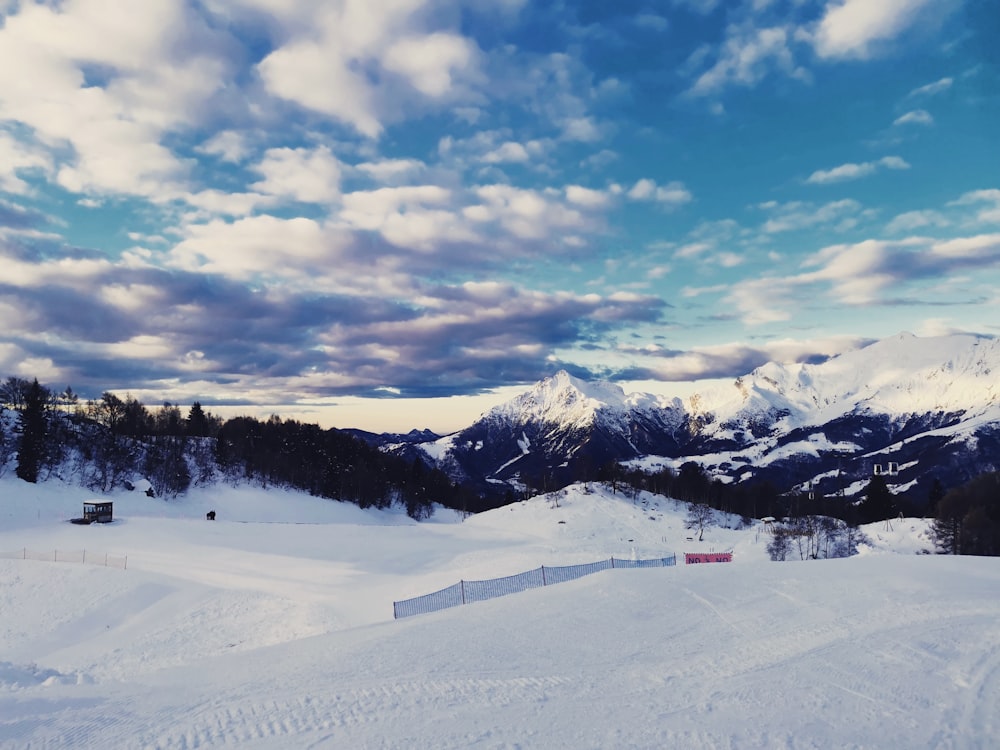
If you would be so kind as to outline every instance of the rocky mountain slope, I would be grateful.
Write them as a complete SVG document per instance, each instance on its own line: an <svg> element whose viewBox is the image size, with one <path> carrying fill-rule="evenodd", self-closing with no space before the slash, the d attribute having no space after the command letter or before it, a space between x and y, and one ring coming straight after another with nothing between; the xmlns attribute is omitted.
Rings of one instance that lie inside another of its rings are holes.
<svg viewBox="0 0 1000 750"><path fill-rule="evenodd" d="M543 380L522 395L483 414L474 424L455 434L417 446L452 476L501 487L549 489L593 474L609 461L629 461L651 468L676 468L691 460L725 483L769 482L779 490L857 496L874 473L884 473L896 494L926 494L935 478L949 488L1000 465L1000 340L966 335L925 338L901 334L817 364L767 364L725 386L710 388L684 400L646 394L629 394L609 382L588 383L561 372Z"/></svg>

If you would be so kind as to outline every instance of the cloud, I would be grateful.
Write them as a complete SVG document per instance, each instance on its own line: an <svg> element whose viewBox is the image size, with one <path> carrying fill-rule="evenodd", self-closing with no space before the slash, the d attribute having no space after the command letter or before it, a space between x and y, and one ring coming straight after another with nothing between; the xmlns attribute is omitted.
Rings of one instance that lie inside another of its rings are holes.
<svg viewBox="0 0 1000 750"><path fill-rule="evenodd" d="M245 133L229 130L224 130L215 134L196 149L197 152L216 156L225 162L238 163L242 162L249 156L252 151L249 137Z"/></svg>
<svg viewBox="0 0 1000 750"><path fill-rule="evenodd" d="M286 18L286 39L256 66L268 93L325 116L368 138L379 138L388 123L396 122L408 112L479 101L474 89L484 80L480 73L480 53L474 41L448 28L436 28L429 25L436 15L426 12L431 4L423 0L395 0L376 4L353 2L300 6L306 22L299 15Z"/></svg>
<svg viewBox="0 0 1000 750"><path fill-rule="evenodd" d="M39 211L0 199L0 228L19 230L31 230L50 223L52 219Z"/></svg>
<svg viewBox="0 0 1000 750"><path fill-rule="evenodd" d="M950 206L968 206L979 207L973 221L978 224L1000 224L1000 189L984 189L965 193L958 199L948 204Z"/></svg>
<svg viewBox="0 0 1000 750"><path fill-rule="evenodd" d="M482 161L493 164L502 163L525 163L530 161L531 157L528 151L522 144L510 141L507 141L495 149L487 153L482 156Z"/></svg>
<svg viewBox="0 0 1000 750"><path fill-rule="evenodd" d="M504 282L488 281L430 285L410 278L406 296L395 297L345 278L342 291L320 294L286 285L255 287L205 270L161 269L139 264L59 257L35 264L0 251L5 270L2 309L9 339L0 345L0 364L14 364L8 359L59 362L58 375L80 392L97 394L104 389L157 390L168 381L186 381L179 390L229 399L256 398L272 403L371 390L390 384L406 395L430 395L446 383L447 393L470 392L494 386L498 369L529 382L547 369L555 350L587 343L606 330L657 321L665 304L656 297L621 293L606 295L538 292ZM224 237L222 226L206 227L183 241L173 257L204 253L225 238L231 242L212 259L217 265L242 263L236 276L297 258L302 246L277 258L268 258L275 249L264 234L314 247L317 228L286 226L272 228L259 218L235 223Z"/></svg>
<svg viewBox="0 0 1000 750"><path fill-rule="evenodd" d="M806 182L810 184L826 184L854 180L873 174L881 167L896 170L910 169L910 165L904 160L897 156L888 156L876 161L859 163L847 163L828 170L819 170L811 174Z"/></svg>
<svg viewBox="0 0 1000 750"><path fill-rule="evenodd" d="M267 215L241 218L232 222L216 219L206 223L189 225L184 228L184 236L167 254L166 259L170 266L186 271L220 275L234 280L309 279L316 274L316 269L333 266L336 255L335 243L323 226L314 220L303 218L282 219Z"/></svg>
<svg viewBox="0 0 1000 750"><path fill-rule="evenodd" d="M680 181L674 181L662 186L658 185L654 180L647 178L641 178L626 193L627 197L634 201L652 201L668 207L676 207L690 202L693 198L689 190Z"/></svg>
<svg viewBox="0 0 1000 750"><path fill-rule="evenodd" d="M603 191L591 189L576 185L570 185L565 188L566 198L570 203L582 206L588 208L602 208L610 204L611 198L609 194Z"/></svg>
<svg viewBox="0 0 1000 750"><path fill-rule="evenodd" d="M742 376L769 362L804 363L817 364L837 355L871 343L870 339L845 334L826 337L799 340L787 338L777 339L754 345L738 341L707 346L696 346L684 351L645 347L633 352L654 359L651 365L630 374L635 377L677 382Z"/></svg>
<svg viewBox="0 0 1000 750"><path fill-rule="evenodd" d="M732 286L724 301L734 307L747 325L758 325L789 320L795 311L815 301L817 295L823 295L842 306L865 307L893 304L900 299L909 299L911 304L927 304L935 300L943 304L969 304L970 291L961 284L936 292L927 285L939 286L942 279L952 279L973 271L984 273L1000 270L1000 234L992 233L938 240L925 237L908 237L896 240L868 240L825 247L803 260L801 273L740 281Z"/></svg>
<svg viewBox="0 0 1000 750"><path fill-rule="evenodd" d="M915 24L923 11L942 4L939 0L880 0L876 3L869 0L844 0L840 2L830 2L814 33L813 43L817 53L821 58L836 59L867 59L878 53L884 44L893 40Z"/></svg>
<svg viewBox="0 0 1000 750"><path fill-rule="evenodd" d="M197 122L201 106L218 92L232 65L211 44L218 32L210 31L189 6L167 0L152 0L139 6L129 3L82 0L54 7L32 4L23 6L17 14L7 16L0 32L0 118L20 122L52 155L51 167L45 163L46 175L68 190L77 193L136 195L162 200L177 196L189 166L161 143L166 134Z"/></svg>
<svg viewBox="0 0 1000 750"><path fill-rule="evenodd" d="M745 24L728 26L726 33L726 38L719 51L714 64L698 76L688 93L693 96L705 96L712 95L733 84L749 87L754 86L773 70L778 70L790 76L804 80L808 79L808 72L795 64L790 45L794 36L787 27L756 28ZM688 64L698 66L698 61L692 58ZM700 58L706 52L696 53Z"/></svg>
<svg viewBox="0 0 1000 750"><path fill-rule="evenodd" d="M823 204L797 201L781 204L772 201L758 206L772 216L763 224L762 229L767 235L790 231L795 231L820 226L829 226L836 231L841 231L855 227L866 215L862 205L853 199L844 199Z"/></svg>
<svg viewBox="0 0 1000 750"><path fill-rule="evenodd" d="M382 62L384 68L405 77L415 89L428 97L435 99L444 97L451 92L455 84L455 73L474 67L477 47L469 40L457 34L441 32L434 32L426 35L406 37L392 43L385 52Z"/></svg>
<svg viewBox="0 0 1000 750"><path fill-rule="evenodd" d="M385 187L370 191L357 191L344 195L342 209L335 215L338 225L366 232L376 232L395 246L435 253L444 245L458 243L479 243L483 241L455 208L455 197L450 190L434 185L413 186Z"/></svg>
<svg viewBox="0 0 1000 750"><path fill-rule="evenodd" d="M21 195L26 195L32 192L30 185L21 177L24 173L38 172L51 175L53 168L53 159L47 151L35 145L25 143L15 138L10 134L0 130L0 192Z"/></svg>
<svg viewBox="0 0 1000 750"><path fill-rule="evenodd" d="M411 178L424 172L428 168L425 163L417 159L408 158L406 159L383 159L376 161L357 164L355 168L381 184L395 185L407 181Z"/></svg>
<svg viewBox="0 0 1000 750"><path fill-rule="evenodd" d="M262 160L251 169L264 176L262 180L252 184L251 188L260 192L305 203L328 204L339 198L342 165L326 146L314 149L298 148L273 148L266 151Z"/></svg>
<svg viewBox="0 0 1000 750"><path fill-rule="evenodd" d="M931 125L934 121L932 116L926 110L920 109L907 112L894 120L893 125L897 126L902 125L914 124L921 125Z"/></svg>
<svg viewBox="0 0 1000 750"><path fill-rule="evenodd" d="M889 234L897 234L903 232L908 232L927 227L949 227L951 223L941 212L930 210L919 210L906 212L899 214L890 221L885 230Z"/></svg>
<svg viewBox="0 0 1000 750"><path fill-rule="evenodd" d="M949 77L944 77L934 82L915 88L909 92L908 97L917 97L934 96L950 89L953 84L953 78Z"/></svg>
<svg viewBox="0 0 1000 750"><path fill-rule="evenodd" d="M597 228L594 219L581 213L578 209L540 192L501 184L478 186L474 192L480 203L463 208L463 215L477 225L496 225L517 240L540 240L548 237L555 240L560 233L564 244L567 238L566 233L589 232Z"/></svg>

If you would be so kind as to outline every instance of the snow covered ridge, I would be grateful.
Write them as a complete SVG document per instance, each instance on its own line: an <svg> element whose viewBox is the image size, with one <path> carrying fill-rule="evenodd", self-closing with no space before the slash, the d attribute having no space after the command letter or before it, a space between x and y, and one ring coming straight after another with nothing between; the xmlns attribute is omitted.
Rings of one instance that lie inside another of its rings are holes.
<svg viewBox="0 0 1000 750"><path fill-rule="evenodd" d="M768 363L726 385L714 386L683 400L639 393L627 394L618 386L607 382L587 383L563 371L543 380L523 394L483 414L473 425L449 437L423 444L427 454L457 478L540 488L539 477L556 486L575 480L610 461L635 461L644 465L676 467L693 460L724 482L769 481L782 491L795 490L856 494L876 470L891 463L901 468L891 481L897 493L925 496L934 477L950 488L1000 465L1000 340L979 336L961 335L921 338L905 332L818 364Z"/></svg>

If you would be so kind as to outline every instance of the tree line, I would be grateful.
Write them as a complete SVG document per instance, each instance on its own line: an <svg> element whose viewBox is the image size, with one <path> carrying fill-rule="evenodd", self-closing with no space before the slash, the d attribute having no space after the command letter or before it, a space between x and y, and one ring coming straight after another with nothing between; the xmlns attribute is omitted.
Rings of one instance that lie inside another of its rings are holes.
<svg viewBox="0 0 1000 750"><path fill-rule="evenodd" d="M917 506L901 504L888 485L883 475L873 475L859 497L817 496L808 492L781 492L768 482L727 485L711 477L700 464L692 461L683 464L675 471L665 466L654 471L611 462L597 471L597 478L608 483L616 491L644 490L691 503L690 527L699 529L712 509L741 516L747 525L754 518L784 519L784 523L775 527L775 538L768 547L774 560L797 554L803 559L852 554L863 537L855 531L858 526L897 518L901 513L932 518L931 535L939 553L1000 556L1000 472L985 474L951 490L946 490L939 480L934 480L923 503Z"/></svg>
<svg viewBox="0 0 1000 750"><path fill-rule="evenodd" d="M447 475L418 458L406 459L388 454L347 433L273 416L266 420L244 416L224 420L193 402L185 415L177 404L165 403L159 408L149 408L135 398L106 392L98 399L83 401L69 388L58 393L34 380L11 377L0 383L0 476L13 464L17 477L30 483L57 477L104 493L128 485L137 478L149 480L152 494L167 499L183 494L192 486L222 480L296 489L365 507L385 508L395 503L403 505L411 518L428 518L435 503L462 510L480 510L484 502L473 490L451 481Z"/></svg>

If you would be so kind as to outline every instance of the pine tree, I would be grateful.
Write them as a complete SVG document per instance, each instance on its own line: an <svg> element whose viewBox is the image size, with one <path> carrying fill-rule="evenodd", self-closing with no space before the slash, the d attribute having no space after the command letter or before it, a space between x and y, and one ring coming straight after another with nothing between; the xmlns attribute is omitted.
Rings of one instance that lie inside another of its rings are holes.
<svg viewBox="0 0 1000 750"><path fill-rule="evenodd" d="M868 523L885 520L893 516L895 512L895 505L892 493L889 489L884 477L880 475L874 475L870 481L865 492L865 499L861 505L862 523Z"/></svg>
<svg viewBox="0 0 1000 750"><path fill-rule="evenodd" d="M190 407L186 422L186 434L193 437L205 437L209 435L209 421L200 403L196 400Z"/></svg>
<svg viewBox="0 0 1000 750"><path fill-rule="evenodd" d="M39 470L44 460L47 434L46 405L48 401L48 393L35 379L25 394L23 410L21 414L21 433L18 445L18 455L16 471L17 476L26 482L37 483Z"/></svg>

